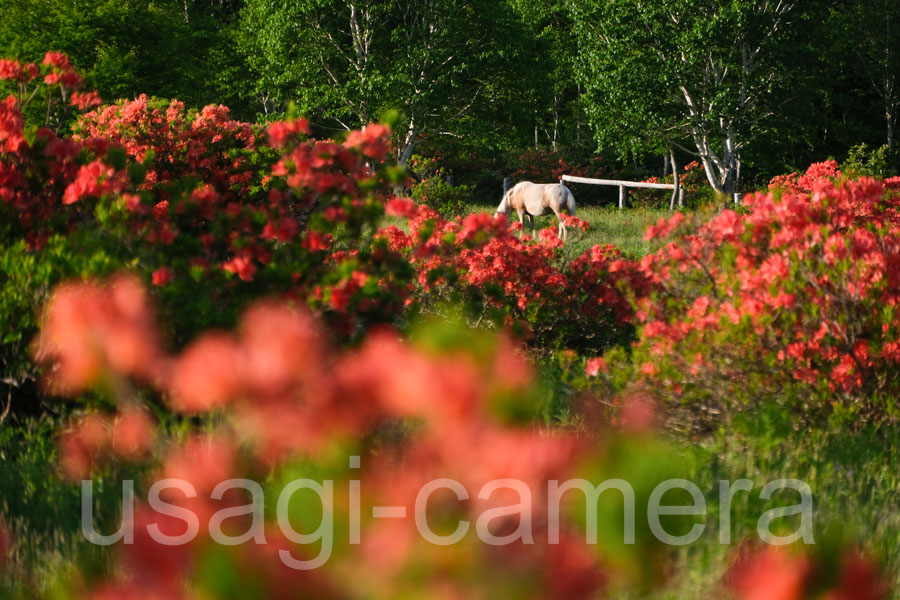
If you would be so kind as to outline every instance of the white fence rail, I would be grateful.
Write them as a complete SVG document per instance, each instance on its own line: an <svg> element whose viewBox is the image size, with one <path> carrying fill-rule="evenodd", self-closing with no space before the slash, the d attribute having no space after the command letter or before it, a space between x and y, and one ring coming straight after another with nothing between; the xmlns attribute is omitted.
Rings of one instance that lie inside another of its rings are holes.
<svg viewBox="0 0 900 600"><path fill-rule="evenodd" d="M627 188L637 188L666 189L675 190L675 184L665 184L604 179L590 178L568 175L563 175L561 179L568 182L601 185L617 186L619 189L619 209L624 208L627 195ZM679 205L683 205L684 189L682 186L679 190Z"/></svg>

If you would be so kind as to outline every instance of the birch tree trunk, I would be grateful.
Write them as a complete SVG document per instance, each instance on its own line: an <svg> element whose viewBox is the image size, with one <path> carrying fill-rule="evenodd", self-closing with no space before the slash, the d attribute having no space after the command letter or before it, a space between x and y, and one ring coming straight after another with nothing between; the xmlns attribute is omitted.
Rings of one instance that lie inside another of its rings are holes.
<svg viewBox="0 0 900 600"><path fill-rule="evenodd" d="M412 117L406 134L398 151L398 164L402 166L406 164L412 155L416 142L417 130L415 117Z"/></svg>
<svg viewBox="0 0 900 600"><path fill-rule="evenodd" d="M674 148L669 148L669 152L666 162L671 164L673 175L673 179L674 187L672 195L670 199L670 211L675 209L676 200L680 200L681 195L680 176L678 164L674 152Z"/></svg>

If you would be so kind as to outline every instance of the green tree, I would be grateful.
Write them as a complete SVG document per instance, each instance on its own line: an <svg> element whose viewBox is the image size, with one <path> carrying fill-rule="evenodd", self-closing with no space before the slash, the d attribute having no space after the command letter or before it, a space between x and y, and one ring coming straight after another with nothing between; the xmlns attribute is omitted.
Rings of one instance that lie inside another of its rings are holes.
<svg viewBox="0 0 900 600"><path fill-rule="evenodd" d="M895 148L896 125L900 112L900 29L900 4L891 0L872 1L860 0L850 0L835 7L831 16L831 25L833 49L840 57L839 67L844 79L856 77L862 80L859 87L877 95L870 114L882 114L883 139L890 154Z"/></svg>
<svg viewBox="0 0 900 600"><path fill-rule="evenodd" d="M797 83L797 71L790 61L804 17L796 2L712 0L700 3L686 0L662 0L650 3L640 0L568 0L579 48L576 74L584 86L587 111L601 144L615 143L620 154L631 152L658 152L666 148L678 148L699 157L711 187L729 197L738 187L746 145L774 124Z"/></svg>
<svg viewBox="0 0 900 600"><path fill-rule="evenodd" d="M532 79L530 85L534 87L535 117L535 146L539 146L540 132L553 150L568 149L584 150L592 139L586 125L580 99L580 87L575 78L573 66L577 56L577 46L569 13L563 0L511 0L511 4L529 29L533 40L538 58L533 68L523 75Z"/></svg>
<svg viewBox="0 0 900 600"><path fill-rule="evenodd" d="M529 39L519 20L503 0L347 0L337 3L320 0L249 0L243 10L241 45L256 76L255 94L267 113L282 111L287 101L295 99L302 112L348 130L383 116L391 108L401 111L397 160L405 164L421 137L440 135L457 137L474 128L471 121L492 110L490 105L502 103L509 109L527 103L533 88L521 85L519 79L526 71Z"/></svg>
<svg viewBox="0 0 900 600"><path fill-rule="evenodd" d="M80 71L86 74L105 99L128 98L144 93L167 98L177 97L193 107L215 102L241 104L240 99L245 93L238 84L247 74L232 47L232 27L238 14L237 7L223 0L0 0L0 49L2 55L38 62L47 50L66 52Z"/></svg>

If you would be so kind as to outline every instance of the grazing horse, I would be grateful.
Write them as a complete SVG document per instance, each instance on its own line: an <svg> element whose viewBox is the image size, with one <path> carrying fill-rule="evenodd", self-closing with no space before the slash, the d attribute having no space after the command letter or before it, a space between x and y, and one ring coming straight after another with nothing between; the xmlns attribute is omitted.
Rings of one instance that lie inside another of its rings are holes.
<svg viewBox="0 0 900 600"><path fill-rule="evenodd" d="M526 181L517 184L504 194L495 216L503 215L508 217L513 210L517 211L520 223L524 226L523 217L527 215L534 231L534 217L544 215L549 208L557 217L559 222L558 235L564 242L567 236L567 232L561 210L574 217L576 209L574 197L571 192L563 183L555 184L536 184Z"/></svg>

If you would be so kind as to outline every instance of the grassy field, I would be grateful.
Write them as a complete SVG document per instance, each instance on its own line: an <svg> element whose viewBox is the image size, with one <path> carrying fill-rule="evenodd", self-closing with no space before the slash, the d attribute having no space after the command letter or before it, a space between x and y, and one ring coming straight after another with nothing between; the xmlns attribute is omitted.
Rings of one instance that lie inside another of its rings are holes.
<svg viewBox="0 0 900 600"><path fill-rule="evenodd" d="M575 237L573 248L576 254L595 244L612 244L619 248L627 257L638 258L649 252L649 245L643 238L647 226L655 223L661 218L670 216L671 212L667 210L639 208L620 209L613 207L580 206L577 210L577 216L587 221L591 225L587 235ZM497 207L484 204L471 204L468 208L470 213L484 212L493 213ZM536 218L536 228L555 226L556 218L552 215ZM511 218L517 219L515 212Z"/></svg>
<svg viewBox="0 0 900 600"><path fill-rule="evenodd" d="M767 415L748 415L748 428L740 432L723 428L715 439L702 443L683 445L685 463L690 465L688 478L704 492L708 517L697 519L707 527L700 539L679 549L675 569L678 574L664 589L649 597L665 600L721 597L719 586L741 540L759 541L757 530L758 519L768 507L759 498L762 485L780 479L797 479L808 484L813 492L814 510L813 526L815 549L822 551L841 543L857 544L882 561L894 593L889 598L900 598L900 514L895 510L899 477L896 467L900 462L900 432L893 430L864 430L851 436L838 431L794 431L790 424L773 422ZM719 481L733 482L747 478L753 485L752 491L735 497L731 507L733 544L719 544ZM786 490L775 494L784 506L798 501L796 492ZM793 533L799 526L798 516L781 518L786 533Z"/></svg>

